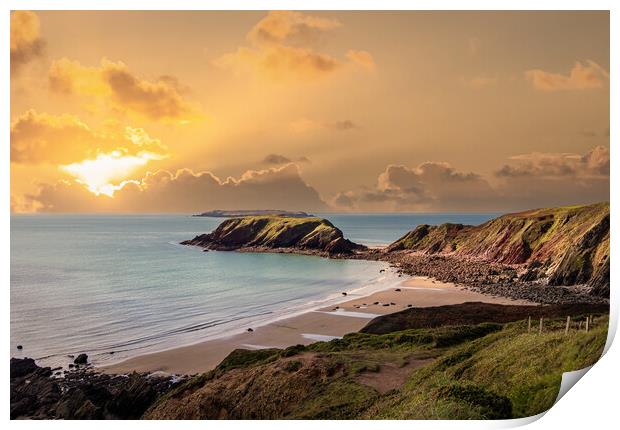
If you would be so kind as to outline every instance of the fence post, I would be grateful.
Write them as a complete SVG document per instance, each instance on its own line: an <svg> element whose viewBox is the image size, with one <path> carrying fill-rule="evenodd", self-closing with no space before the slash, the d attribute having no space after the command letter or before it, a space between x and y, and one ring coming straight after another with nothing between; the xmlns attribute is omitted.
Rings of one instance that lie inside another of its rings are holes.
<svg viewBox="0 0 620 430"><path fill-rule="evenodd" d="M531 316L528 316L528 333L530 333L531 329Z"/></svg>
<svg viewBox="0 0 620 430"><path fill-rule="evenodd" d="M540 318L539 329L539 334L541 334L543 329L543 317Z"/></svg>
<svg viewBox="0 0 620 430"><path fill-rule="evenodd" d="M565 332L565 335L568 335L570 324L570 316L567 316Z"/></svg>
<svg viewBox="0 0 620 430"><path fill-rule="evenodd" d="M589 331L589 317L590 319L589 315L586 319L585 329L586 333Z"/></svg>
<svg viewBox="0 0 620 430"><path fill-rule="evenodd" d="M579 321L578 330L579 331L581 330L582 326L582 321Z"/></svg>

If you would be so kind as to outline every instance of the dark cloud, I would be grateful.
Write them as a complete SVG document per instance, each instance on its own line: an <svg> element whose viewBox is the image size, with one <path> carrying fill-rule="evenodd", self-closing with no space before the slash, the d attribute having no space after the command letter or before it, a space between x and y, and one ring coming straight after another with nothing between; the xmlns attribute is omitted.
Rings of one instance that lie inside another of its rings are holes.
<svg viewBox="0 0 620 430"><path fill-rule="evenodd" d="M520 210L531 208L590 203L609 199L609 147L598 146L584 154L562 154L536 153L511 157L511 164L506 164L494 173L494 184L476 173L458 171L447 163L437 162L425 162L414 168L398 165L390 165L379 176L375 187L340 192L331 202L336 208L367 211L497 211Z"/></svg>
<svg viewBox="0 0 620 430"><path fill-rule="evenodd" d="M267 155L262 161L263 164L272 165L280 165L294 162L305 163L310 163L310 160L306 156L302 156L294 160L287 157L283 155L277 154L272 154Z"/></svg>
<svg viewBox="0 0 620 430"><path fill-rule="evenodd" d="M189 91L173 76L163 76L155 81L149 81L133 75L122 62L115 63L104 59L101 63L101 67L86 67L77 62L64 58L53 62L49 72L49 79L50 87L53 91L62 93L86 95L109 102L116 108L134 112L153 120L188 120L193 118L200 117L200 113L181 95Z"/></svg>
<svg viewBox="0 0 620 430"><path fill-rule="evenodd" d="M503 178L527 177L548 178L574 177L580 179L587 179L597 177L608 177L610 166L610 155L609 148L602 146L597 146L583 155L568 153L534 153L515 156L511 158L513 164L506 164L496 171L496 176Z"/></svg>
<svg viewBox="0 0 620 430"><path fill-rule="evenodd" d="M16 74L22 66L44 54L45 42L40 35L40 25L38 17L35 13L28 11L15 11L11 13L10 22L10 59L11 73Z"/></svg>
<svg viewBox="0 0 620 430"><path fill-rule="evenodd" d="M277 168L246 172L239 179L229 178L223 181L209 172L195 173L188 169L179 170L174 174L164 170L147 174L142 180L125 182L120 189L115 192L113 197L102 195L97 196L78 183L65 181L42 186L38 194L29 196L30 203L42 212L182 212L189 213L213 209L283 209L316 211L326 209L326 206L315 189L305 183L295 165L290 164Z"/></svg>
<svg viewBox="0 0 620 430"><path fill-rule="evenodd" d="M359 126L352 121L350 120L343 120L341 121L337 121L329 125L336 130L343 131L345 131L355 129Z"/></svg>

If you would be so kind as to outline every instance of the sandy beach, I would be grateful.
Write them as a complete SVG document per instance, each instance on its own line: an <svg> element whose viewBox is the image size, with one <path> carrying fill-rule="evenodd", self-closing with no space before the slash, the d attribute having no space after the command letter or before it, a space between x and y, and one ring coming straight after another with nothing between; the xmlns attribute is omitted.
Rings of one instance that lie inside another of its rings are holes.
<svg viewBox="0 0 620 430"><path fill-rule="evenodd" d="M413 277L402 282L398 287L380 291L364 297L357 297L334 306L313 310L297 316L276 321L263 326L252 328L253 331L215 339L159 352L140 355L115 364L99 368L108 373L144 372L162 372L176 374L192 374L207 371L213 368L234 349L281 348L297 344L307 344L319 341L330 340L361 329L373 318L379 315L396 312L412 307L426 307L455 304L473 301L502 304L532 304L529 302L512 300L507 298L490 296L468 290L450 283L444 283L423 277Z"/></svg>

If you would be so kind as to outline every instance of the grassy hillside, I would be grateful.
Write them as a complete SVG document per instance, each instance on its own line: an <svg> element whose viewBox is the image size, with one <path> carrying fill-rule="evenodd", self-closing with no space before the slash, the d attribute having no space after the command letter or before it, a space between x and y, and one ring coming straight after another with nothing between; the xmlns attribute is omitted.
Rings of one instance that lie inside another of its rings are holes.
<svg viewBox="0 0 620 430"><path fill-rule="evenodd" d="M247 248L293 248L299 250L304 250L322 252L329 254L345 254L365 247L353 243L344 238L342 232L327 220L315 217L300 218L296 217L264 216L247 216L249 217L234 218L224 221L211 233L198 236L191 240L182 242L181 244L201 246L209 249L228 250Z"/></svg>
<svg viewBox="0 0 620 430"><path fill-rule="evenodd" d="M212 418L362 418L485 419L521 417L536 414L549 408L557 396L562 372L579 369L594 363L600 355L606 340L607 316L600 316L588 334L574 326L568 335L564 334L564 319L546 321L543 333L528 332L525 320L504 324L486 323L469 326L452 326L429 329L413 329L379 335L352 333L339 340L320 342L305 347L300 345L281 350L235 351L214 370L196 377L159 399L145 414L147 419Z"/></svg>
<svg viewBox="0 0 620 430"><path fill-rule="evenodd" d="M437 226L421 225L389 246L388 252L407 250L433 254L447 254L468 257L474 257L505 264L528 264L531 269L528 274L529 278L545 277L551 285L565 285L584 284L609 268L609 203L605 202L597 204L533 210L501 216L478 226L469 226L458 224L445 224Z"/></svg>

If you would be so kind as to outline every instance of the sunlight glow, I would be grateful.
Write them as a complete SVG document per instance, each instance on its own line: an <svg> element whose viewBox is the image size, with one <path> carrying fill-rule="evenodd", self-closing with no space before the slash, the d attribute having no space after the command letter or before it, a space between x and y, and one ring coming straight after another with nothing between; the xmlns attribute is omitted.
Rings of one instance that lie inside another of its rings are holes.
<svg viewBox="0 0 620 430"><path fill-rule="evenodd" d="M60 166L61 170L74 176L78 182L82 183L93 193L97 195L104 194L112 197L115 191L122 187L124 184L116 185L112 181L118 182L139 167L143 166L151 160L161 159L161 156L150 152L141 152L135 155L130 155L124 154L120 151L114 151L110 153L98 155L95 159L87 159L77 163Z"/></svg>

